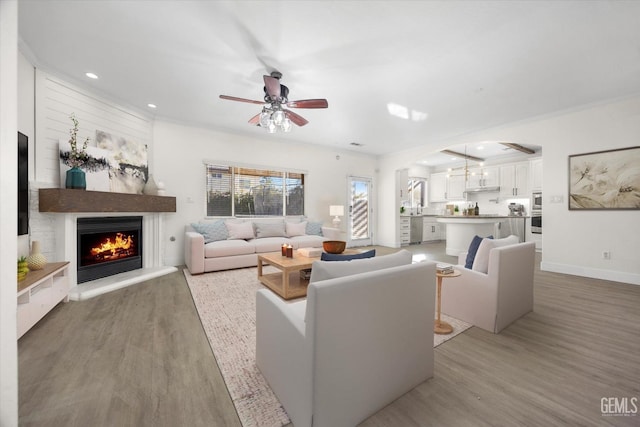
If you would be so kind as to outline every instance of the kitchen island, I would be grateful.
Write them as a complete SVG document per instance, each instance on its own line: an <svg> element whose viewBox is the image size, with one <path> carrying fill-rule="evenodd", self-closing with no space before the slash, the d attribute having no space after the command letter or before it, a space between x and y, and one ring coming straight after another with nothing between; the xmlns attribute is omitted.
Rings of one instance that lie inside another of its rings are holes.
<svg viewBox="0 0 640 427"><path fill-rule="evenodd" d="M437 222L446 225L446 254L452 256L457 256L462 252L466 252L474 236L477 235L483 237L491 235L495 238L505 237L512 234L519 236L521 242L525 240L525 216L478 215L478 216L450 216L437 216Z"/></svg>

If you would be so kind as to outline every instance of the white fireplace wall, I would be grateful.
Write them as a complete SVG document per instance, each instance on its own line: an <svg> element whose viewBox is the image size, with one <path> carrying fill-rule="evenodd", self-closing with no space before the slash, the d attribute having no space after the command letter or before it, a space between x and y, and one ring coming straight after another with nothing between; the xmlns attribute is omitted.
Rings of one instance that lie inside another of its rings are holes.
<svg viewBox="0 0 640 427"><path fill-rule="evenodd" d="M134 212L110 213L64 213L48 214L56 217L55 221L56 225L56 234L55 238L56 246L56 253L60 254L63 259L70 262L69 267L69 277L72 288L77 284L77 219L81 218L127 216L143 216L143 221L142 225L143 243L143 269L149 269L163 266L162 221L163 213L140 213Z"/></svg>

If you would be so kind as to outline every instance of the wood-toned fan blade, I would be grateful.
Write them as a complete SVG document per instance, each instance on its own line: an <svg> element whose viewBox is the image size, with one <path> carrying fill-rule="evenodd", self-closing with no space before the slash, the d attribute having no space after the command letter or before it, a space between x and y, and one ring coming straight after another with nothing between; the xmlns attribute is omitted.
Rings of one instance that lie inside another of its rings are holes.
<svg viewBox="0 0 640 427"><path fill-rule="evenodd" d="M275 78L270 76L264 75L264 79L266 90L267 88L267 93L272 97L276 99L280 97L281 93L280 83L278 79Z"/></svg>
<svg viewBox="0 0 640 427"><path fill-rule="evenodd" d="M286 104L288 107L295 108L328 108L328 101L325 99L307 99L309 100L304 100L290 101Z"/></svg>
<svg viewBox="0 0 640 427"><path fill-rule="evenodd" d="M291 111L287 110L285 110L285 115L295 124L299 126L303 126L307 124L308 122L306 119L299 115Z"/></svg>
<svg viewBox="0 0 640 427"><path fill-rule="evenodd" d="M261 113L258 113L258 114L254 116L250 119L249 119L248 123L254 125L259 125L260 121L260 117Z"/></svg>
<svg viewBox="0 0 640 427"><path fill-rule="evenodd" d="M259 101L242 98L224 95L220 95L220 98L223 99L227 100L236 101L254 104L263 105L266 103L263 101Z"/></svg>

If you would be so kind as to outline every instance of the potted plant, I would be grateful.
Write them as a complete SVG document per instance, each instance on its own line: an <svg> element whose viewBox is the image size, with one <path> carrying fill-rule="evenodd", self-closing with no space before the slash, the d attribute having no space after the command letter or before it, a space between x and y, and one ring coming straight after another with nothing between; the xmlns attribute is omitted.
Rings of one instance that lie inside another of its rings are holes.
<svg viewBox="0 0 640 427"><path fill-rule="evenodd" d="M89 142L89 137L87 137L81 147L78 147L77 135L78 131L78 121L73 113L70 116L74 126L70 131L70 137L69 142L71 149L68 153L61 153L60 155L63 163L71 168L66 173L65 187L73 189L86 189L86 182L85 171L82 169L90 162L90 156L87 154L86 149Z"/></svg>

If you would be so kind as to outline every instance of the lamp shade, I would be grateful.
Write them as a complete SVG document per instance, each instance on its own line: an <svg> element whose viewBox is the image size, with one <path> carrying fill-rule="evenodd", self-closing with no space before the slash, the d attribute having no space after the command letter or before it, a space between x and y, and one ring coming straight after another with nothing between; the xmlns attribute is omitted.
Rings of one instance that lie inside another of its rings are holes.
<svg viewBox="0 0 640 427"><path fill-rule="evenodd" d="M344 214L344 206L340 205L330 205L330 215L333 216L343 216Z"/></svg>

